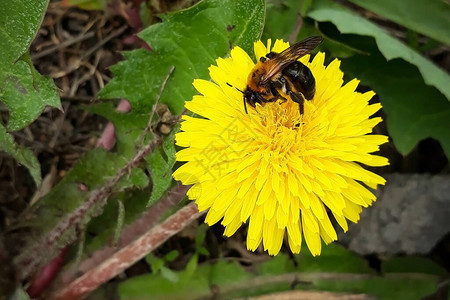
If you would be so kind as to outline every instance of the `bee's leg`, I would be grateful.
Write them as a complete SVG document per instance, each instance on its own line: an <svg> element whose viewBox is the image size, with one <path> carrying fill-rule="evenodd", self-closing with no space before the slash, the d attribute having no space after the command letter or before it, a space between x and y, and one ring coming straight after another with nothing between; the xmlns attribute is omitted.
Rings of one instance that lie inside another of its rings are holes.
<svg viewBox="0 0 450 300"><path fill-rule="evenodd" d="M287 101L287 99L283 97L279 94L278 90L280 90L287 94L287 93L290 89L289 85L285 78L282 75L277 81L273 83L274 85L276 94L279 95L279 96L283 103Z"/></svg>
<svg viewBox="0 0 450 300"><path fill-rule="evenodd" d="M277 95L277 96L267 99L263 100L266 102L276 102L277 100L281 100L281 103L283 103L287 101L287 99L280 95Z"/></svg>
<svg viewBox="0 0 450 300"><path fill-rule="evenodd" d="M277 83L275 83L270 86L270 92L272 93L273 97L265 101L270 102L274 102L278 100L281 100L282 102L283 103L287 101L286 97L285 99L279 92L278 93L277 86L274 85Z"/></svg>
<svg viewBox="0 0 450 300"><path fill-rule="evenodd" d="M255 94L258 101L255 101L255 105L257 103L261 103L260 104L267 101L266 100L260 93L259 93L257 93Z"/></svg>
<svg viewBox="0 0 450 300"><path fill-rule="evenodd" d="M299 104L299 107L300 115L303 115L304 111L304 99L302 95L301 94L297 94L292 91L288 91L288 95L290 96L293 101Z"/></svg>
<svg viewBox="0 0 450 300"><path fill-rule="evenodd" d="M274 102L280 99L285 99L280 95L279 94L271 98L269 98L267 97L271 95L264 94L267 96L265 97L260 94L255 94L258 101L255 102L262 104L263 103Z"/></svg>
<svg viewBox="0 0 450 300"><path fill-rule="evenodd" d="M293 101L299 104L299 107L300 115L303 115L304 111L304 102L305 100L302 94L300 93L295 93L292 89L291 85L287 80L282 77L281 76L282 79L283 87L285 91L285 93L291 97L292 101ZM294 86L296 85L295 82L291 84L295 85ZM291 80L293 79L291 78L290 78Z"/></svg>

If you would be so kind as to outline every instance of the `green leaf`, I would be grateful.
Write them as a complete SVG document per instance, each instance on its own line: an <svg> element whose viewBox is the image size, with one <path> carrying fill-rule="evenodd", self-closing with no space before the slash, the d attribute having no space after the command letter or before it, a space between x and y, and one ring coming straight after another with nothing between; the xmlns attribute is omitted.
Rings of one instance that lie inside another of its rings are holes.
<svg viewBox="0 0 450 300"><path fill-rule="evenodd" d="M164 256L164 258L167 262L171 262L175 260L179 255L179 252L177 250L173 250L171 251Z"/></svg>
<svg viewBox="0 0 450 300"><path fill-rule="evenodd" d="M175 273L180 280L176 283L172 282L155 274L146 275L132 278L119 284L119 292L121 299L135 300L140 299L208 299L214 296L221 299L237 299L295 289L345 292L369 294L377 299L418 299L433 292L440 277L422 273L373 275L365 260L338 245L333 244L323 248L325 257L312 257L310 253L297 255L298 269L302 272L295 272L294 262L286 255L277 256L264 263L254 262L252 270L247 270L235 261L230 262L220 259L213 265L208 263L199 265L192 274L187 269ZM299 278L294 287L290 278ZM220 293L214 293L215 289ZM315 266L311 268L313 262ZM210 289L214 285L214 290Z"/></svg>
<svg viewBox="0 0 450 300"><path fill-rule="evenodd" d="M384 273L418 273L436 275L443 277L448 276L448 272L441 266L437 264L431 260L423 257L406 256L404 257L396 257L388 260L382 263L381 270Z"/></svg>
<svg viewBox="0 0 450 300"><path fill-rule="evenodd" d="M444 71L430 61L413 50L389 34L378 26L337 3L326 0L315 0L309 12L308 16L318 21L325 22L329 21L336 25L341 33L355 34L374 37L377 43L379 49L384 56L389 60L396 58L401 58L412 64L417 66L425 82L430 85L434 86L446 96L450 101L450 76Z"/></svg>
<svg viewBox="0 0 450 300"><path fill-rule="evenodd" d="M142 113L138 113L134 111L127 113L118 111L112 102L104 102L86 106L82 106L82 108L90 112L95 113L109 119L115 125L115 136L117 140L117 153L127 157L132 157L136 151L135 143L140 136L143 129L147 126L150 115L150 111Z"/></svg>
<svg viewBox="0 0 450 300"><path fill-rule="evenodd" d="M283 253L281 253L267 261L262 263L257 266L258 274L263 275L276 275L290 273L295 271L295 268L293 262L288 256Z"/></svg>
<svg viewBox="0 0 450 300"><path fill-rule="evenodd" d="M235 261L228 262L224 260L220 260L215 264L214 264L211 270L210 277L210 284L213 285L224 286L232 284L237 282L241 282L251 278L252 274L244 270L240 264Z"/></svg>
<svg viewBox="0 0 450 300"><path fill-rule="evenodd" d="M14 138L7 132L4 126L0 124L0 151L3 151L7 153L17 160L17 162L26 167L30 172L36 184L39 185L41 181L41 172L39 163L37 159L32 151L26 148L20 146L14 142Z"/></svg>
<svg viewBox="0 0 450 300"><path fill-rule="evenodd" d="M217 286L222 289L242 282L252 277L252 273L248 273L236 262L229 262L221 260L214 264L204 264L197 267L195 259L195 268L193 273L188 269L192 267L188 267L183 271L173 273L179 278L177 282L170 281L157 274L150 274L129 279L127 281L120 283L118 288L120 299L135 300L140 299L144 300L161 299L201 299L206 298L208 299L212 297L211 286Z"/></svg>
<svg viewBox="0 0 450 300"><path fill-rule="evenodd" d="M149 184L149 180L147 176L143 170L138 168L134 168L132 169L131 169L129 174L123 177L119 182L115 188L116 188L116 192L119 192L124 191L131 188L140 188L140 189L144 188ZM123 161L123 158L119 158L121 159L117 159L117 162ZM118 167L117 169L114 171L117 171Z"/></svg>
<svg viewBox="0 0 450 300"><path fill-rule="evenodd" d="M77 238L77 242L75 254L73 259L73 263L74 265L78 265L80 264L83 257L83 254L85 250L86 240L86 233L85 231L81 231L80 235Z"/></svg>
<svg viewBox="0 0 450 300"><path fill-rule="evenodd" d="M26 53L41 23L48 4L48 0L12 0L8 1L0 1L0 52L2 56L2 63L0 67L4 67L8 68L18 60L22 55Z"/></svg>
<svg viewBox="0 0 450 300"><path fill-rule="evenodd" d="M450 44L450 36L449 32L450 26L450 3L440 0L415 0L412 2L409 0L398 0L394 1L386 0L349 0L352 2L385 18L418 32L433 38L446 44Z"/></svg>
<svg viewBox="0 0 450 300"><path fill-rule="evenodd" d="M185 270L185 274L187 278L188 278L192 277L197 269L198 265L198 255L199 254L195 253L194 254L190 259L187 264Z"/></svg>
<svg viewBox="0 0 450 300"><path fill-rule="evenodd" d="M176 152L174 143L175 133L179 130L174 129L164 140L162 147L156 150L146 157L146 159L149 165L149 171L153 182L151 195L147 205L149 206L159 199L165 192L170 186L172 182L172 168L175 162L175 154Z"/></svg>
<svg viewBox="0 0 450 300"><path fill-rule="evenodd" d="M134 187L142 189L148 186L149 184L149 179L143 170L138 168L134 168L131 172L128 176L129 176L129 181L124 181L128 183L122 187L123 190L127 188Z"/></svg>
<svg viewBox="0 0 450 300"><path fill-rule="evenodd" d="M113 244L115 244L119 241L120 235L121 232L124 224L125 214L125 208L123 202L119 199L117 199L117 203L118 207L117 216L116 226L114 232Z"/></svg>
<svg viewBox="0 0 450 300"><path fill-rule="evenodd" d="M370 273L371 271L367 263L364 259L353 253L336 243L333 243L328 245L322 244L322 252L320 256L316 257L312 256L310 252L305 249L307 245L303 244L302 251L299 255L295 256L298 263L298 269L303 272L331 272L342 273L346 272L351 273Z"/></svg>
<svg viewBox="0 0 450 300"><path fill-rule="evenodd" d="M197 233L195 238L195 242L196 246L197 249L201 247L205 239L207 231L208 231L208 227L207 225L203 223L204 224L199 225L197 229Z"/></svg>
<svg viewBox="0 0 450 300"><path fill-rule="evenodd" d="M200 255L209 256L210 254L209 252L205 247L201 246L197 249L197 251Z"/></svg>
<svg viewBox="0 0 450 300"><path fill-rule="evenodd" d="M327 35L328 34L320 29L316 21L306 17L303 21L302 27L296 40L302 40L306 38L311 36L318 35L322 36L324 39L317 49L317 51L326 51L328 55L326 60L331 61L333 57L343 58L351 56L357 54L366 54L359 49L354 48L345 43L342 42L335 39L331 36Z"/></svg>
<svg viewBox="0 0 450 300"><path fill-rule="evenodd" d="M87 195L93 190L104 184L113 176L114 176L119 168L125 165L126 161L121 157L113 153L104 151L106 150L99 148L89 152L67 173L63 180L58 183L38 204L45 210L50 208L57 209L59 213L72 211L84 202ZM141 182L142 180L131 179L138 177L145 176L145 173L139 169L132 169L130 175L123 177L118 183L114 192L120 192L135 186L133 181ZM47 225L53 224L59 220L55 218L50 220L44 219ZM84 184L86 190L79 188L79 184ZM70 192L72 186L74 190ZM115 211L117 217L117 207Z"/></svg>
<svg viewBox="0 0 450 300"><path fill-rule="evenodd" d="M380 300L389 300L394 299L399 300L422 299L426 296L432 294L436 289L437 279L429 278L403 278L388 277L384 278L376 278L361 280L353 280L343 281L337 280L333 281L329 280L316 280L311 288L327 291L343 292L362 293L374 296Z"/></svg>
<svg viewBox="0 0 450 300"><path fill-rule="evenodd" d="M133 222L143 214L150 190L149 186L143 190L129 190L123 193L121 193L116 197L112 197L105 206L103 213L90 221L87 230L88 234L87 237L85 253L88 255L92 253L96 250L103 247L110 242L115 233L115 229L117 226L117 212L120 208L118 206L119 196L124 206L124 222L122 228L127 225Z"/></svg>
<svg viewBox="0 0 450 300"><path fill-rule="evenodd" d="M153 274L157 274L164 264L164 261L161 259L156 257L151 253L146 256L146 259L147 263L151 266Z"/></svg>
<svg viewBox="0 0 450 300"><path fill-rule="evenodd" d="M67 6L76 6L82 9L91 10L105 10L107 6L107 0L62 0L62 5Z"/></svg>
<svg viewBox="0 0 450 300"><path fill-rule="evenodd" d="M23 287L20 286L15 289L15 291L6 299L9 300L30 300L30 298L28 294L27 294L23 288Z"/></svg>
<svg viewBox="0 0 450 300"><path fill-rule="evenodd" d="M175 272L164 266L163 265L160 269L161 273L161 276L166 279L170 281L175 283L179 281L178 275Z"/></svg>
<svg viewBox="0 0 450 300"><path fill-rule="evenodd" d="M264 30L262 37L263 42L270 38L273 39L281 39L288 41L292 32L294 32L298 22L299 14L304 4L309 1L287 0L268 0L266 6L267 4L267 9L266 20Z"/></svg>
<svg viewBox="0 0 450 300"><path fill-rule="evenodd" d="M303 0L303 3L301 9L301 14L302 16L306 16L308 11L310 10L313 0Z"/></svg>
<svg viewBox="0 0 450 300"><path fill-rule="evenodd" d="M172 66L176 67L162 92L160 101L168 105L172 112L176 114L181 113L184 107L184 102L191 99L196 92L192 85L193 79L198 78L209 79L208 67L214 62L216 58L225 56L235 44L250 52L253 48L253 42L260 37L264 20L264 0L241 1L227 0L205 0L186 10L162 16L163 22L151 26L143 31L138 35L152 48L152 52L142 49L124 53L126 60L112 67L114 77L100 93L99 98L126 98L131 104L134 112L150 112L166 79Z"/></svg>
<svg viewBox="0 0 450 300"><path fill-rule="evenodd" d="M144 300L163 299L183 300L188 299L196 299L209 294L210 288L209 278L210 276L212 265L206 264L197 269L194 276L186 271L178 272L174 272L178 277L178 282L175 283L164 278L159 274L149 274L132 278L119 284L118 292L120 296L120 299L135 300L140 299Z"/></svg>
<svg viewBox="0 0 450 300"><path fill-rule="evenodd" d="M342 61L342 68L346 74L360 79L364 85L371 87L379 96L385 113L389 133L399 151L404 154L408 154L420 140L430 137L439 140L447 156L450 157L450 104L441 93L434 88L424 84L417 68L399 59L387 62L382 56L373 54L369 57L357 55Z"/></svg>
<svg viewBox="0 0 450 300"><path fill-rule="evenodd" d="M46 105L61 108L57 91L51 79L40 75L33 67L27 51L30 44L35 35L44 15L48 2L44 0L36 0L32 1L24 0L0 1L0 51L2 58L2 62L0 65L0 101L4 102L10 111L10 116L8 125L8 129L13 131L21 129L27 126L39 116Z"/></svg>
<svg viewBox="0 0 450 300"><path fill-rule="evenodd" d="M39 75L32 65L23 60L19 60L13 65L6 69L0 65L0 98L6 105L10 111L10 116L8 124L8 129L13 131L21 129L28 125L38 117L47 105L60 108L60 100L56 89L51 78Z"/></svg>

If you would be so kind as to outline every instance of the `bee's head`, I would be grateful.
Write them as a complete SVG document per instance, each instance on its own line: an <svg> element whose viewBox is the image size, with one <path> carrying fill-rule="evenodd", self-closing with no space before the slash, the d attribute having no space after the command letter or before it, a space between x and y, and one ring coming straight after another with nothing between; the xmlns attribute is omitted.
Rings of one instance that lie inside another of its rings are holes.
<svg viewBox="0 0 450 300"><path fill-rule="evenodd" d="M261 102L258 98L257 94L249 88L249 86L248 85L244 91L243 91L235 87L238 91L242 93L243 95L244 104L245 112L248 113L247 111L246 102L254 108L256 103L261 103ZM231 84L227 83L228 86L233 87Z"/></svg>
<svg viewBox="0 0 450 300"><path fill-rule="evenodd" d="M245 91L243 92L244 100L246 100L251 106L255 107L255 104L260 102L255 92L251 90L251 89L247 87Z"/></svg>

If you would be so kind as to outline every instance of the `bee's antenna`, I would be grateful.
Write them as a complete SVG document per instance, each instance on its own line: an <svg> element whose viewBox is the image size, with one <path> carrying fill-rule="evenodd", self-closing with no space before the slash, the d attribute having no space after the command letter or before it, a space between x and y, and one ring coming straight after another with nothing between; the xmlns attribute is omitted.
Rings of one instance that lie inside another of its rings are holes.
<svg viewBox="0 0 450 300"><path fill-rule="evenodd" d="M244 103L244 108L246 113L248 114L247 108L246 105L246 99L244 95L243 101ZM235 87L238 91L245 95L245 94L244 92L236 87ZM226 84L231 87L233 87L232 85L227 82Z"/></svg>
<svg viewBox="0 0 450 300"><path fill-rule="evenodd" d="M244 92L236 87L235 86L236 89L243 94L244 94ZM233 86L227 82L226 84L231 87L235 87L234 86Z"/></svg>
<svg viewBox="0 0 450 300"><path fill-rule="evenodd" d="M244 108L247 115L248 113L246 105L246 100L245 97L243 103L244 101Z"/></svg>

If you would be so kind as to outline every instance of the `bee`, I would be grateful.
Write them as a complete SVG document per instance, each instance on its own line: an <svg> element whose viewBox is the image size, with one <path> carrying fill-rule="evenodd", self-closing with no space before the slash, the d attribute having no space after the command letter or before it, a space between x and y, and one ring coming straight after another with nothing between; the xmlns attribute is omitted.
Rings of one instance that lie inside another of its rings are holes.
<svg viewBox="0 0 450 300"><path fill-rule="evenodd" d="M279 92L282 91L284 95L288 95L295 102L299 104L299 109L301 116L304 112L304 99L310 100L314 97L315 91L315 79L310 69L298 60L300 58L315 49L324 39L319 36L314 36L308 38L293 45L280 53L270 52L265 57L261 57L260 60L251 71L248 76L246 89L242 92L243 96L245 112L248 113L246 103L255 108L257 103L274 102L278 100L284 102L288 100Z"/></svg>

